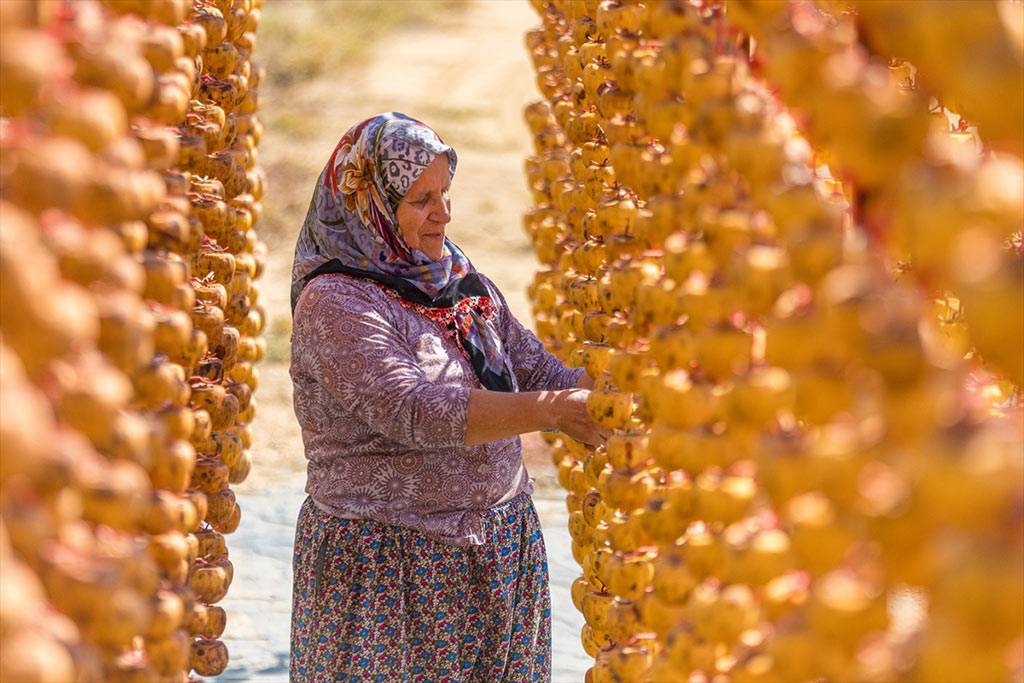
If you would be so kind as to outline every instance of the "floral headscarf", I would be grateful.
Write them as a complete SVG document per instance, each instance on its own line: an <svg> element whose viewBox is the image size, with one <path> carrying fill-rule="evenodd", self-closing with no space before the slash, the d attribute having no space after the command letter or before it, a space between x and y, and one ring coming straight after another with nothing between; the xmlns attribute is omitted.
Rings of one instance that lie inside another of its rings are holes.
<svg viewBox="0 0 1024 683"><path fill-rule="evenodd" d="M398 228L397 207L424 169L442 152L448 156L450 177L454 177L458 155L425 124L396 111L373 116L345 132L320 176L297 241L292 271L291 304L293 312L303 287L316 276L328 272L339 272L374 280L415 305L431 309L449 319L480 380L487 388L509 391L512 386L499 340L485 321L494 305L467 256L446 237L441 258L435 262L422 251L408 247Z"/></svg>

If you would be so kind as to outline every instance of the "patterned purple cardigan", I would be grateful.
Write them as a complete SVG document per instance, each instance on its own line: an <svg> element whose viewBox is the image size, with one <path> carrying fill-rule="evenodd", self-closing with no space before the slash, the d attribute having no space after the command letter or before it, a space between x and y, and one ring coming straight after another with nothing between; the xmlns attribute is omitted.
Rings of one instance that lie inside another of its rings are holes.
<svg viewBox="0 0 1024 683"><path fill-rule="evenodd" d="M482 388L466 355L438 324L410 309L373 282L337 274L318 276L304 288L295 310L292 335L291 377L294 389L294 408L301 427L308 467L307 491L320 508L338 516L364 518L413 528L449 543L466 546L487 543L481 525L482 512L534 490L522 459L520 437L502 439L475 446L463 445L470 389ZM514 318L498 288L482 276L497 311L487 324L496 326L519 391L555 390L573 387L583 370L567 368Z"/></svg>

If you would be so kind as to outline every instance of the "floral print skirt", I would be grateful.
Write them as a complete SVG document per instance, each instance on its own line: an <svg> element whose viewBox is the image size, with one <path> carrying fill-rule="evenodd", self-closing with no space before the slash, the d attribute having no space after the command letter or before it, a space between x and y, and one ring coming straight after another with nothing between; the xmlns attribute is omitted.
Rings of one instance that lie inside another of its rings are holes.
<svg viewBox="0 0 1024 683"><path fill-rule="evenodd" d="M411 682L507 683L550 682L551 642L551 612L546 553L538 515L530 497L525 493L487 513L483 524L489 540L485 545L459 546L437 541L415 530L368 520L342 519L322 511L307 497L298 519L293 560L294 581L292 613L290 674L292 683L349 682Z"/></svg>

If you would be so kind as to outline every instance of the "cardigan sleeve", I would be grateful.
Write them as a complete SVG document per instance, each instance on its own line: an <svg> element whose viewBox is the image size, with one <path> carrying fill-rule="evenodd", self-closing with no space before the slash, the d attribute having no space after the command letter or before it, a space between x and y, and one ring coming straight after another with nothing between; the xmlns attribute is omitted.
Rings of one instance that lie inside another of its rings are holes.
<svg viewBox="0 0 1024 683"><path fill-rule="evenodd" d="M309 374L337 400L345 404L371 428L390 439L414 448L444 448L464 445L470 388L466 386L442 384L428 379L419 366L413 350L391 321L381 314L379 304L364 290L339 282L320 287L314 280L297 310L293 351Z"/></svg>
<svg viewBox="0 0 1024 683"><path fill-rule="evenodd" d="M522 325L511 312L503 295L493 282L486 278L482 278L497 300L499 311L499 331L504 348L519 385L519 390L523 392L566 389L573 388L584 371L582 368L568 368L555 356L547 351L542 343L533 332Z"/></svg>

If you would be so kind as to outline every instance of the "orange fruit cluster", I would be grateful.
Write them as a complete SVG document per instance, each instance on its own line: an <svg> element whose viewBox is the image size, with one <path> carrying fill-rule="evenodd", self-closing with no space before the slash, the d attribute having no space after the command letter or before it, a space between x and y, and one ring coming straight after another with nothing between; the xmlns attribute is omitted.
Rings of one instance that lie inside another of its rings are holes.
<svg viewBox="0 0 1024 683"><path fill-rule="evenodd" d="M596 450L561 436L551 438L560 483L566 488L572 551L583 572L572 586L573 602L585 617L582 644L595 661L586 679L604 681L1014 680L1024 673L1024 544L1021 379L1022 259L1019 230L1024 206L1019 132L978 90L1021 99L1019 36L995 14L996 3L958 3L965 46L992 36L990 81L969 83L968 47L899 54L903 26L919 48L954 29L914 3L835 2L535 0L543 25L526 36L543 99L524 111L536 147L525 170L535 204L523 220L542 267L530 288L538 334L553 352L592 376L591 416L614 434ZM924 82L955 95L940 104L924 90ZM956 62L934 81L917 71Z"/></svg>
<svg viewBox="0 0 1024 683"><path fill-rule="evenodd" d="M215 605L227 592L233 576L224 537L238 526L241 512L229 485L243 481L251 468L252 429L265 315L255 282L265 268L266 248L256 233L265 181L255 157L262 129L257 117L263 69L252 61L260 0L86 0L70 3L0 2L0 236L0 439L0 680L187 681L191 674L218 675L227 665L224 610Z"/></svg>

